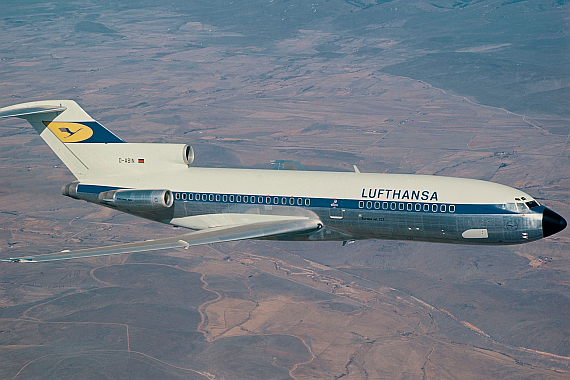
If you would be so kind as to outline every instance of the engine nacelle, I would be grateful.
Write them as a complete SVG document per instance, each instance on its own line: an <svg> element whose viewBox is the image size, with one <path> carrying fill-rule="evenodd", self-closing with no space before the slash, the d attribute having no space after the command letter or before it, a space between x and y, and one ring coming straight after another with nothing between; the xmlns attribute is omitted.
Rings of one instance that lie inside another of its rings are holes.
<svg viewBox="0 0 570 380"><path fill-rule="evenodd" d="M194 151L191 145L185 145L183 148L183 162L188 165L192 164L194 160Z"/></svg>
<svg viewBox="0 0 570 380"><path fill-rule="evenodd" d="M115 190L111 191L103 192L99 194L99 202L119 208L136 211L154 211L168 209L173 205L174 199L172 192L169 190Z"/></svg>
<svg viewBox="0 0 570 380"><path fill-rule="evenodd" d="M79 184L79 182L73 182L66 185L62 186L61 190L63 195L68 196L75 199L80 199L77 192L77 187Z"/></svg>

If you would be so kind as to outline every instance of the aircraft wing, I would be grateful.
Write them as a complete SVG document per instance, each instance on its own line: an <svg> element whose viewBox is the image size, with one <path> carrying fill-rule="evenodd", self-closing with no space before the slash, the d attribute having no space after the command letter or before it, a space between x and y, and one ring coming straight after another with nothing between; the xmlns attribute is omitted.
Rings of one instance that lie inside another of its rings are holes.
<svg viewBox="0 0 570 380"><path fill-rule="evenodd" d="M0 261L9 262L39 262L91 257L99 256L140 252L173 248L186 248L190 246L222 242L280 236L316 231L322 227L322 221L315 219L304 218L292 220L264 222L235 226L211 228L173 237L101 247L45 254L34 256L4 259Z"/></svg>

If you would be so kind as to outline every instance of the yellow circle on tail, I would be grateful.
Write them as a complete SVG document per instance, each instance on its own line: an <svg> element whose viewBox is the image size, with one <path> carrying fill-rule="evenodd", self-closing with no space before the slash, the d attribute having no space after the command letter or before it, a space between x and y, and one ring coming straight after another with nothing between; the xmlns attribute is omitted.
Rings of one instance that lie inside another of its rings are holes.
<svg viewBox="0 0 570 380"><path fill-rule="evenodd" d="M54 134L58 138L64 143L79 142L89 139L93 134L93 130L84 124L68 122L43 122Z"/></svg>

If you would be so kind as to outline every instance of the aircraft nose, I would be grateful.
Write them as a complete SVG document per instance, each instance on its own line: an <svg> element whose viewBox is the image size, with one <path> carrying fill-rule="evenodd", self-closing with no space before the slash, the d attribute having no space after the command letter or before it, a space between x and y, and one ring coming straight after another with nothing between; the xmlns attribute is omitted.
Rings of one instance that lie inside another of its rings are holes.
<svg viewBox="0 0 570 380"><path fill-rule="evenodd" d="M567 223L565 219L553 211L547 208L545 208L543 212L542 224L543 232L543 236L546 237L554 234L558 232L563 230L567 225Z"/></svg>

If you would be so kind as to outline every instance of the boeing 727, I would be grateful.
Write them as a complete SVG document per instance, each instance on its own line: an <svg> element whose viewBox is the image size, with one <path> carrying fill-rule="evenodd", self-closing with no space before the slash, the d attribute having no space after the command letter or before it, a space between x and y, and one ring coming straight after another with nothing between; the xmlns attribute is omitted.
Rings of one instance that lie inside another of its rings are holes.
<svg viewBox="0 0 570 380"><path fill-rule="evenodd" d="M332 172L304 171L300 165L278 162L275 168L292 170L259 170L192 167L194 153L191 146L183 144L127 143L94 120L73 100L55 100L24 103L0 109L0 118L15 117L26 119L78 180L63 186L62 193L69 197L97 204L158 222L186 228L193 231L180 236L109 246L5 259L10 262L38 262L138 252L248 239L265 239L314 241L335 240L344 242L361 239L387 239L466 244L516 244L534 241L563 230L567 223L560 215L541 205L530 195L508 186L480 180L422 175L361 173L355 168L355 172Z"/></svg>

